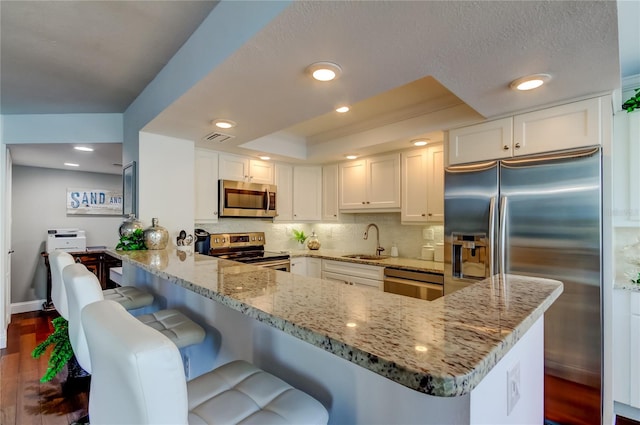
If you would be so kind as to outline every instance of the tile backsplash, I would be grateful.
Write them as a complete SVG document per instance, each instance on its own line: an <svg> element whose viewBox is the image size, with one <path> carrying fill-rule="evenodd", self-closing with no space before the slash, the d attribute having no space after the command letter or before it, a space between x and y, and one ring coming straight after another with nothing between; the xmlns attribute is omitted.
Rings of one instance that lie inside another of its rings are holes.
<svg viewBox="0 0 640 425"><path fill-rule="evenodd" d="M616 227L615 230L614 248L615 268L616 276L615 278L617 282L628 282L630 278L629 273L637 277L636 273L640 272L640 265L634 265L629 262L627 258L632 245L640 243L640 227ZM634 260L640 262L640 258Z"/></svg>
<svg viewBox="0 0 640 425"><path fill-rule="evenodd" d="M267 244L266 248L270 250L276 250L297 249L298 245L293 238L292 229L301 230L308 234L315 231L323 248L354 252L375 253L376 236L375 229L371 229L368 240L363 239L364 231L369 223L375 223L380 230L380 245L386 249L385 254L390 254L391 248L394 243L398 248L400 257L419 257L422 245L442 242L444 229L442 224L436 225L404 225L400 223L400 213L373 213L371 214L342 214L340 222L306 223L274 223L269 220L222 218L216 224L199 224L195 226L213 233L258 231L265 232ZM428 229L433 230L433 239L426 239L422 236L430 237L430 232L423 232Z"/></svg>

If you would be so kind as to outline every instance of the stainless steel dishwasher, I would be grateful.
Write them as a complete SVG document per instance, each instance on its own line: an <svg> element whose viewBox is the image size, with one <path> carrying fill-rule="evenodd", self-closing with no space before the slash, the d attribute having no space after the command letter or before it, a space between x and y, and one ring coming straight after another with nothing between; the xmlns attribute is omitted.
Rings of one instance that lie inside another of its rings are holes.
<svg viewBox="0 0 640 425"><path fill-rule="evenodd" d="M443 296L443 275L435 273L407 270L387 267L384 271L384 291L430 301Z"/></svg>

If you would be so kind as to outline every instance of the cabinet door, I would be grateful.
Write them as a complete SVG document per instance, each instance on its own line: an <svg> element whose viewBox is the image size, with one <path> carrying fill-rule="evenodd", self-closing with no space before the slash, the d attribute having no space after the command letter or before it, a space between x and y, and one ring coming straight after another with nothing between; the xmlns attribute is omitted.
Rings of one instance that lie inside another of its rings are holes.
<svg viewBox="0 0 640 425"><path fill-rule="evenodd" d="M427 214L427 221L432 222L444 222L444 155L443 144L428 147L426 152L427 160L427 178L426 182Z"/></svg>
<svg viewBox="0 0 640 425"><path fill-rule="evenodd" d="M483 123L475 125L452 130L449 133L449 162L451 165L497 159L512 157L513 126L513 119L511 117Z"/></svg>
<svg viewBox="0 0 640 425"><path fill-rule="evenodd" d="M408 152L402 153L402 201L401 218L402 222L426 222L428 209L427 202L427 178L428 174L427 163L427 149L421 149Z"/></svg>
<svg viewBox="0 0 640 425"><path fill-rule="evenodd" d="M338 167L336 163L332 165L324 166L322 169L322 189L323 193L322 202L322 221L338 221Z"/></svg>
<svg viewBox="0 0 640 425"><path fill-rule="evenodd" d="M248 181L249 175L249 160L246 158L234 155L226 154L219 154L219 178L222 179L240 181Z"/></svg>
<svg viewBox="0 0 640 425"><path fill-rule="evenodd" d="M514 147L513 154L519 156L601 144L601 127L600 123L601 109L601 98L595 98L524 114L514 116Z"/></svg>
<svg viewBox="0 0 640 425"><path fill-rule="evenodd" d="M218 153L204 149L195 149L195 205L194 218L196 223L203 222L218 222Z"/></svg>
<svg viewBox="0 0 640 425"><path fill-rule="evenodd" d="M640 408L640 365L638 361L638 355L640 355L640 315L631 315L630 320L630 360L630 405L637 408Z"/></svg>
<svg viewBox="0 0 640 425"><path fill-rule="evenodd" d="M322 208L321 204L322 200L322 168L319 166L294 166L293 171L293 220L312 220L321 220Z"/></svg>
<svg viewBox="0 0 640 425"><path fill-rule="evenodd" d="M311 277L320 278L322 270L322 260L319 258L312 258L306 257L306 276Z"/></svg>
<svg viewBox="0 0 640 425"><path fill-rule="evenodd" d="M278 214L274 219L274 221L291 221L293 218L293 168L291 165L281 164L275 164L275 183L277 187L276 204Z"/></svg>
<svg viewBox="0 0 640 425"><path fill-rule="evenodd" d="M368 208L400 208L400 194L401 190L400 165L400 154L392 154L367 159L367 197L366 202Z"/></svg>
<svg viewBox="0 0 640 425"><path fill-rule="evenodd" d="M290 272L293 274L298 275L307 276L307 258L303 257L298 257L300 258L291 258L290 263Z"/></svg>
<svg viewBox="0 0 640 425"><path fill-rule="evenodd" d="M274 164L270 162L266 161L258 160L249 160L249 181L253 183L274 184Z"/></svg>
<svg viewBox="0 0 640 425"><path fill-rule="evenodd" d="M360 209L366 206L366 160L358 160L339 164L339 209Z"/></svg>

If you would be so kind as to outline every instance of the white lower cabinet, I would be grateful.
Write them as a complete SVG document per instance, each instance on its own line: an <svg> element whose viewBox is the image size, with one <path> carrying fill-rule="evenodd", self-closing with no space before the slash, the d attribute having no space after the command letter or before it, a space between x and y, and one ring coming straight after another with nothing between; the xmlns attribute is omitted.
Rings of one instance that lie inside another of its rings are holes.
<svg viewBox="0 0 640 425"><path fill-rule="evenodd" d="M380 290L383 290L384 268L382 267L331 260L322 260L322 279L331 280L341 282L345 284Z"/></svg>
<svg viewBox="0 0 640 425"><path fill-rule="evenodd" d="M290 259L290 273L298 275L307 276L307 258L303 257L296 257Z"/></svg>
<svg viewBox="0 0 640 425"><path fill-rule="evenodd" d="M630 366L629 371L630 379L629 404L634 407L640 408L640 363L638 359L640 355L640 293L636 292L630 293L630 341Z"/></svg>
<svg viewBox="0 0 640 425"><path fill-rule="evenodd" d="M306 272L308 277L321 278L322 264L322 260L319 258L314 258L306 257L307 263Z"/></svg>
<svg viewBox="0 0 640 425"><path fill-rule="evenodd" d="M321 278L321 267L322 261L320 258L304 257L296 257L290 259L290 269L291 273L303 276Z"/></svg>
<svg viewBox="0 0 640 425"><path fill-rule="evenodd" d="M640 355L640 292L634 292L626 290L614 290L613 332L613 398L617 402L640 409L640 363L638 359Z"/></svg>

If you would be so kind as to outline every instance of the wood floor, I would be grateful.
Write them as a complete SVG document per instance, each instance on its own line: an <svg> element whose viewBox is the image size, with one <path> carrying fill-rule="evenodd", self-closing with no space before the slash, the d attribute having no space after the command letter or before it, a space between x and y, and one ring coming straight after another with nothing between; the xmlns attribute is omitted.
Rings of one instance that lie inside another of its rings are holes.
<svg viewBox="0 0 640 425"><path fill-rule="evenodd" d="M40 383L39 379L47 369L48 352L39 359L31 358L31 353L34 347L48 336L52 330L51 319L56 318L55 313L34 312L14 315L8 329L7 349L0 350L0 425L68 425L87 414L88 397L87 382L66 383L66 371L59 373L57 377L47 383Z"/></svg>
<svg viewBox="0 0 640 425"><path fill-rule="evenodd" d="M56 317L55 313L33 312L13 315L8 331L8 341L7 348L0 351L0 425L68 425L87 414L88 398L87 381L71 382L66 381L66 371L62 372L49 383L40 383L39 379L46 372L48 353L36 360L31 357L32 349L47 337L52 330L51 320ZM560 380L554 378L546 377L545 385L560 397L566 397L575 408L571 412L554 409L554 406L547 406L547 416L558 424L577 425L593 423L594 414L599 408L595 397L586 390L569 386ZM616 425L640 425L640 423L624 418L617 417Z"/></svg>

